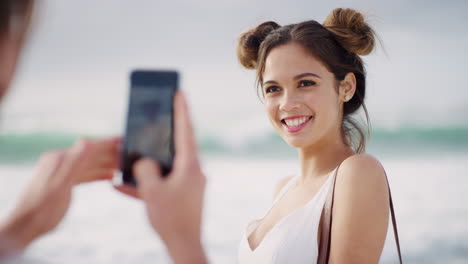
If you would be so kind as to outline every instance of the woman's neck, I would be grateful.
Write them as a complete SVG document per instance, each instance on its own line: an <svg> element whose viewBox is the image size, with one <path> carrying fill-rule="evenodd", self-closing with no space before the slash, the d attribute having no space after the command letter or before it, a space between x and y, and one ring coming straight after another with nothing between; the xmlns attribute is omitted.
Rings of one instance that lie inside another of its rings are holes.
<svg viewBox="0 0 468 264"><path fill-rule="evenodd" d="M307 180L316 179L320 177L328 175L328 173L338 166L346 158L355 154L351 147L347 146L340 137L333 137L318 144L305 148L299 149L299 157L301 168L301 178L300 182L304 182Z"/></svg>

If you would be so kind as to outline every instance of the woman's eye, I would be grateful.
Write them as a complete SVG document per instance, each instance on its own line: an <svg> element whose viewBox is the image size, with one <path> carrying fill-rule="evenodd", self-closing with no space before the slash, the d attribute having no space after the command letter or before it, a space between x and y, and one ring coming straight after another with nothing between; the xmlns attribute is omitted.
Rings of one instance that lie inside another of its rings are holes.
<svg viewBox="0 0 468 264"><path fill-rule="evenodd" d="M268 93L276 92L280 90L280 88L276 86L269 86L271 87L267 87L265 90L265 91L268 95Z"/></svg>
<svg viewBox="0 0 468 264"><path fill-rule="evenodd" d="M316 85L316 82L312 81L303 80L305 81L300 81L299 86L299 87L303 87Z"/></svg>

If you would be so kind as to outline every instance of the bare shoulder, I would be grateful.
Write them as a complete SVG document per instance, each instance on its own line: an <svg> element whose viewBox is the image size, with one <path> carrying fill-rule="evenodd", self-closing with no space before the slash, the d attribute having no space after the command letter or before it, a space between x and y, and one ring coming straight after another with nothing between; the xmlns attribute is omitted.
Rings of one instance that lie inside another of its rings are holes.
<svg viewBox="0 0 468 264"><path fill-rule="evenodd" d="M277 199L276 198L286 184L290 181L293 176L288 176L279 180L276 185L275 188L274 192L273 199Z"/></svg>
<svg viewBox="0 0 468 264"><path fill-rule="evenodd" d="M382 165L376 158L371 155L367 154L357 154L350 157L343 161L339 169L337 177L337 182L348 181L352 181L356 184L363 185L383 184L384 187L386 187L386 183L385 172Z"/></svg>
<svg viewBox="0 0 468 264"><path fill-rule="evenodd" d="M382 166L378 160L370 155L366 154L358 154L350 157L343 161L338 171L336 180L334 200L331 251L330 261L334 263L377 263L381 253L384 244L388 226L389 204L388 188L384 170Z"/></svg>
<svg viewBox="0 0 468 264"><path fill-rule="evenodd" d="M343 161L337 174L335 190L335 200L337 210L353 208L355 210L360 209L363 215L370 214L377 212L376 207L382 208L382 213L387 210L389 203L388 185L383 167L379 161L374 157L368 154L358 154L350 157Z"/></svg>
<svg viewBox="0 0 468 264"><path fill-rule="evenodd" d="M388 187L384 169L380 162L374 157L368 154L356 154L344 160L339 169L337 175L335 191L338 198L343 200L346 206L350 206L353 201L362 200L366 201L370 203L380 201L381 206L388 204Z"/></svg>

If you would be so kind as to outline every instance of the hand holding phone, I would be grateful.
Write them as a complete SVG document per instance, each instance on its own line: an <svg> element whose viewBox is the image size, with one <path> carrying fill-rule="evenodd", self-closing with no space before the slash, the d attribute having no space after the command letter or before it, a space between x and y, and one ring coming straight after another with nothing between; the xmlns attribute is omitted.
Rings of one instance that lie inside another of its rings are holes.
<svg viewBox="0 0 468 264"><path fill-rule="evenodd" d="M136 198L142 199L146 205L149 221L166 245L168 251L175 263L207 263L201 239L201 228L204 196L206 181L199 162L197 147L185 99L181 92L177 92L174 101L174 124L175 154L173 168L167 178L162 179L159 164L151 159L144 158L136 162L133 168L133 172L139 183L136 187L126 185L114 186L117 190Z"/></svg>
<svg viewBox="0 0 468 264"><path fill-rule="evenodd" d="M126 130L121 153L121 169L123 182L127 184L136 184L132 169L135 162L144 157L157 161L160 165L162 176L166 176L171 171L174 156L173 123L173 101L174 95L178 87L178 73L174 71L160 71L136 70L131 73L130 80L130 94L127 119Z"/></svg>

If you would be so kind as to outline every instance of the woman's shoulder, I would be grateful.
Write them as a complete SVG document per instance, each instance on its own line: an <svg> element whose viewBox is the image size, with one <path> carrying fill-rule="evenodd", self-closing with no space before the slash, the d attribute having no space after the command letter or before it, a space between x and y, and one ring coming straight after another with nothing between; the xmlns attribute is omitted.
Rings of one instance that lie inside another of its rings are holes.
<svg viewBox="0 0 468 264"><path fill-rule="evenodd" d="M350 178L362 181L382 179L385 179L385 172L382 165L378 159L371 155L366 153L353 155L344 160L340 166L337 173L339 178Z"/></svg>
<svg viewBox="0 0 468 264"><path fill-rule="evenodd" d="M370 249L374 249L379 252L383 246L388 227L389 205L389 198L388 187L383 167L376 158L368 154L358 154L350 157L343 161L338 170L335 187L333 210L333 222L331 243L331 258L341 263L344 258L349 259L349 256L369 256Z"/></svg>
<svg viewBox="0 0 468 264"><path fill-rule="evenodd" d="M338 170L337 174L335 190L337 196L346 196L349 203L354 199L349 200L349 198L358 198L362 199L380 196L383 201L388 196L388 186L385 172L383 167L378 159L366 153L361 154L357 154L349 157L343 161Z"/></svg>

